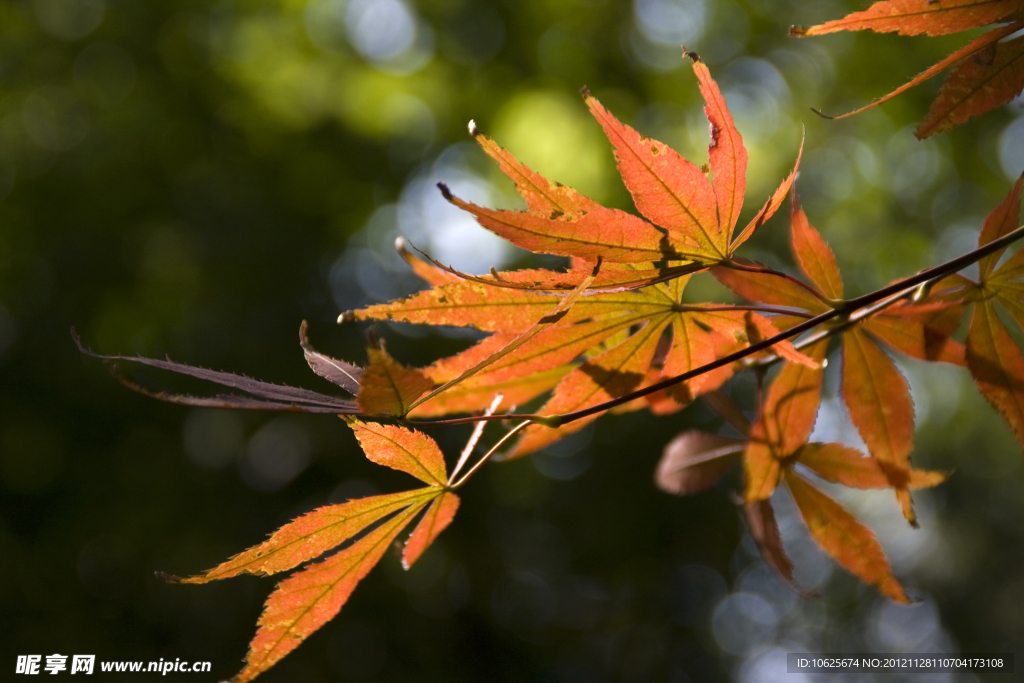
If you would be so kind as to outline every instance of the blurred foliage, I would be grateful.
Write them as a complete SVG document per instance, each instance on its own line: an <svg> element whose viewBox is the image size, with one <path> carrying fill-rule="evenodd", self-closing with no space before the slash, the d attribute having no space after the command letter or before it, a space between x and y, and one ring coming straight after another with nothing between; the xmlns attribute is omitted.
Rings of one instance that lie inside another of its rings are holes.
<svg viewBox="0 0 1024 683"><path fill-rule="evenodd" d="M788 27L841 16L861 3L752 0L499 0L220 0L17 0L0 5L0 595L5 668L20 654L96 654L100 660L208 659L219 678L236 672L271 580L245 579L202 587L163 585L152 572L195 573L258 541L279 524L317 505L408 485L399 476L366 463L342 422L325 418L203 412L162 404L128 392L73 347L71 325L99 352L154 355L325 390L304 365L295 334L304 317L323 351L361 362L362 330L331 325L340 310L412 292L418 285L392 251L397 234L466 269L530 263L439 199L433 184L443 180L467 200L515 206L514 192L464 134L469 118L536 169L614 206L630 207L607 144L575 93L585 84L619 117L703 163L707 131L694 78L680 58L680 43L702 55L723 88L751 154L747 214L751 214L792 164L805 126L806 148L799 187L808 215L834 247L853 294L969 249L982 220L1024 166L1024 107L1017 103L923 143L911 136L940 83L928 83L869 113L836 123L817 118L809 107L840 113L878 97L962 44L962 38L918 39L860 34L797 40L786 37ZM269 681L653 681L770 680L787 650L1008 652L1024 635L1024 461L1008 430L959 371L900 361L911 377L918 415L916 466L957 469L949 484L917 496L923 530L907 530L891 500L859 494L846 501L878 531L900 577L923 602L907 609L891 605L822 559L790 512L782 511L783 532L820 599L803 602L775 581L759 559L729 499L730 485L692 499L674 499L654 490L650 475L663 445L682 428L720 426L700 404L668 420L639 414L606 418L567 444L520 462L489 466L466 492L460 518L409 574L387 557L337 619L264 677ZM421 364L465 345L465 337L384 326L393 354ZM743 254L782 268L790 265L783 219L774 219ZM844 411L834 400L822 409L817 437L854 439ZM454 455L469 430L452 429L432 434ZM753 384L744 377L732 389L749 404ZM721 289L704 280L691 293L721 297ZM141 375L153 387L169 378Z"/></svg>

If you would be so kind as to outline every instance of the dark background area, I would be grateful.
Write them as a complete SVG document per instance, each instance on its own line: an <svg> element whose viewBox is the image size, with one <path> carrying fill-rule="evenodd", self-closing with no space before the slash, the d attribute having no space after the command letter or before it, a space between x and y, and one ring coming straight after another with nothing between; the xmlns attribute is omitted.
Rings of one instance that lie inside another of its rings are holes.
<svg viewBox="0 0 1024 683"><path fill-rule="evenodd" d="M869 113L835 123L814 116L811 106L839 113L878 97L969 40L963 35L934 39L860 34L788 39L788 27L839 17L862 3L706 0L562 1L240 0L20 0L0 4L0 671L9 679L18 654L95 654L99 660L209 660L213 675L178 675L181 680L220 680L237 672L273 579L245 577L206 586L165 585L153 571L189 574L214 566L307 509L357 496L406 489L412 480L366 462L345 424L335 418L206 411L164 404L130 392L74 347L71 326L98 352L157 356L331 392L306 366L296 339L301 320L321 351L364 363L363 327L333 324L339 311L410 293L419 287L391 250L400 233L445 261L480 271L540 263L499 243L436 196L436 181L489 206L518 206L513 190L465 134L470 118L532 167L613 206L631 209L607 143L576 94L585 83L622 120L672 145L699 164L706 160L707 127L694 77L680 56L680 43L701 53L727 97L751 156L744 223L792 166L804 124L807 140L799 188L810 218L835 249L850 293L860 293L972 248L982 221L1024 167L1024 108L1018 102L922 143L911 135L940 85L932 81ZM1007 652L1024 637L1024 459L1008 428L978 395L965 371L897 359L911 380L919 420L914 465L957 470L947 485L915 496L923 529L907 529L890 495L857 492L841 499L875 529L917 605L898 608L833 565L810 542L784 493L777 494L781 523L801 581L824 595L806 602L777 582L758 557L731 500L734 478L689 500L655 490L651 473L665 443L683 428L718 429L716 416L699 404L667 419L641 413L603 418L579 436L532 458L489 466L466 488L458 518L410 573L389 553L335 619L262 678L266 681L798 681L784 671L785 651ZM392 355L421 366L466 345L465 334L382 325ZM784 211L751 241L742 255L790 269ZM856 441L830 375L815 438ZM468 427L432 431L452 461L468 434ZM153 388L198 389L154 372L135 375ZM689 290L695 301L724 295L713 283L697 277ZM750 378L740 378L728 390L749 406ZM976 681L987 677L965 673L926 680Z"/></svg>

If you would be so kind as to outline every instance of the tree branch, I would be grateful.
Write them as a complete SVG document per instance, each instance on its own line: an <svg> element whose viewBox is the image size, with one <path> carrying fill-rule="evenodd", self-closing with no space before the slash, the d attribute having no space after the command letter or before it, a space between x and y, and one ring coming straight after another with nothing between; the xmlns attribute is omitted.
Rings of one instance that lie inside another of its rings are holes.
<svg viewBox="0 0 1024 683"><path fill-rule="evenodd" d="M895 302L921 284L947 276L960 270L1024 237L1024 226L1020 226L1005 235L965 254L922 271L901 281L888 285L873 292L838 303L837 307L806 320L783 332L697 368L619 397L588 408L554 416L526 415L476 416L426 422L406 420L413 427L443 426L497 419L520 419L554 428L610 409L681 383L745 358L810 330L834 318L845 315L850 319L838 328L843 329ZM857 311L878 303L880 307L868 310L853 321ZM821 335L837 333L827 329ZM767 268L763 272L780 273Z"/></svg>

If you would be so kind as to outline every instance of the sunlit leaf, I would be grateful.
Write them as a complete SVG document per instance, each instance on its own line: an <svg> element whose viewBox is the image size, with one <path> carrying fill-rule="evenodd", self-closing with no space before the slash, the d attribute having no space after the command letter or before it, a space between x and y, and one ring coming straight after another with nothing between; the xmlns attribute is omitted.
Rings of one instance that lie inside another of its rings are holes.
<svg viewBox="0 0 1024 683"><path fill-rule="evenodd" d="M879 489L888 488L892 486L886 473L875 458L865 456L855 449L836 443L809 443L797 451L795 458L798 463L808 468L824 480L853 488L864 489ZM937 485L948 479L949 473L934 471L911 469L908 478L909 489L929 488Z"/></svg>
<svg viewBox="0 0 1024 683"><path fill-rule="evenodd" d="M382 346L378 348L369 348L367 352L370 362L364 372L357 400L362 412L369 415L380 415L403 416L407 414L414 401L432 388L433 384L422 372L403 366L390 357Z"/></svg>
<svg viewBox="0 0 1024 683"><path fill-rule="evenodd" d="M618 169L640 213L652 222L665 228L680 240L694 240L710 261L723 258L726 253L719 251L721 240L715 196L708 178L700 168L663 143L642 135L632 128L620 122L611 114L589 92L584 91L585 101L613 145L618 163Z"/></svg>
<svg viewBox="0 0 1024 683"><path fill-rule="evenodd" d="M834 253L818 232L810 224L805 213L799 204L794 191L791 200L791 230L792 250L801 268L820 291L832 300L842 300L844 295L844 286Z"/></svg>
<svg viewBox="0 0 1024 683"><path fill-rule="evenodd" d="M852 13L844 18L808 28L794 31L800 35L817 35L839 31L868 30L879 32L897 32L903 35L927 34L932 36L953 33L996 22L1022 9L1022 0L897 0L883 0L873 3L867 10Z"/></svg>
<svg viewBox="0 0 1024 683"><path fill-rule="evenodd" d="M998 317L991 301L975 305L967 339L967 365L979 389L988 401L1004 418L1013 430L1019 442L1024 445L1024 356Z"/></svg>
<svg viewBox="0 0 1024 683"><path fill-rule="evenodd" d="M909 456L913 449L914 409L908 383L891 359L862 330L854 329L844 334L842 393L852 421L897 493L906 518L914 525L916 518L912 509L909 491L910 462Z"/></svg>
<svg viewBox="0 0 1024 683"><path fill-rule="evenodd" d="M787 361L771 385L763 402L761 418L751 427L750 442L744 455L747 502L767 499L775 489L780 475L780 461L791 455L806 442L814 426L821 398L822 370ZM820 363L824 359L828 344L828 339L817 342L807 349L808 356Z"/></svg>
<svg viewBox="0 0 1024 683"><path fill-rule="evenodd" d="M1017 180L1007 195L1000 203L986 218L979 237L978 246L983 246L1005 235L1018 227L1020 222L1021 195L1024 190L1024 173ZM1000 257L1005 252L1004 248L982 258L978 263L981 279L986 280L992 273Z"/></svg>
<svg viewBox="0 0 1024 683"><path fill-rule="evenodd" d="M979 116L1013 99L1024 90L1024 36L993 45L994 55L991 59L970 58L963 61L954 70L943 85L927 116L915 132L918 138L923 139Z"/></svg>
<svg viewBox="0 0 1024 683"><path fill-rule="evenodd" d="M264 542L245 551L201 575L180 579L179 582L199 584L232 577L245 573L267 575L293 568L322 554L348 540L371 524L411 505L430 500L438 495L438 491L431 489L416 490L352 500L346 503L321 507L306 514L283 526Z"/></svg>
<svg viewBox="0 0 1024 683"><path fill-rule="evenodd" d="M785 470L785 481L812 536L821 547L842 566L867 583L874 585L880 592L897 602L906 604L910 602L899 583L894 577L889 563L881 546L871 531L834 500L791 470Z"/></svg>
<svg viewBox="0 0 1024 683"><path fill-rule="evenodd" d="M404 568L409 569L425 550L452 521L459 506L459 498L454 493L445 492L434 500L404 546L402 562Z"/></svg>
<svg viewBox="0 0 1024 683"><path fill-rule="evenodd" d="M251 643L245 666L233 680L237 683L246 683L271 667L337 614L345 603L358 583L377 563L394 540L422 507L421 502L403 511L363 537L355 543L324 561L305 568L280 583L268 599L258 623L259 628Z"/></svg>
<svg viewBox="0 0 1024 683"><path fill-rule="evenodd" d="M443 456L435 441L423 433L397 426L366 422L350 419L349 423L368 459L379 464L403 471L432 486L446 486L447 476Z"/></svg>

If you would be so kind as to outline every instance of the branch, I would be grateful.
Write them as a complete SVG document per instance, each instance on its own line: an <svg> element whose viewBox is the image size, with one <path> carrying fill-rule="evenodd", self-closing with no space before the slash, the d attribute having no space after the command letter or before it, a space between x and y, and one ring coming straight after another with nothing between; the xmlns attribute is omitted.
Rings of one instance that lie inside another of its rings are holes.
<svg viewBox="0 0 1024 683"><path fill-rule="evenodd" d="M584 409L564 414L552 421L555 427L613 408L638 398L652 394L729 364L770 347L777 343L794 337L836 317L848 314L892 296L904 294L904 290L915 288L922 283L954 273L990 254L996 252L1024 236L1024 225L1002 237L972 251L944 263L922 271L915 275L867 294L847 300L838 307L800 323L786 331L705 365L677 376L662 381L618 398Z"/></svg>
<svg viewBox="0 0 1024 683"><path fill-rule="evenodd" d="M847 315L849 319L836 329L841 330L895 302L923 283L938 279L954 273L1024 237L1024 225L989 243L960 256L870 293L841 302L832 302L835 308L808 319L783 332L697 368L619 397L585 409L554 416L526 415L477 416L427 422L407 421L413 427L445 426L497 419L523 419L525 423L535 423L554 428L610 409L681 383L745 358L810 330L823 323L840 316ZM858 309L865 309L873 304L879 304L877 308L868 309L857 316ZM763 272L780 273L767 268ZM831 329L821 333L836 334Z"/></svg>

